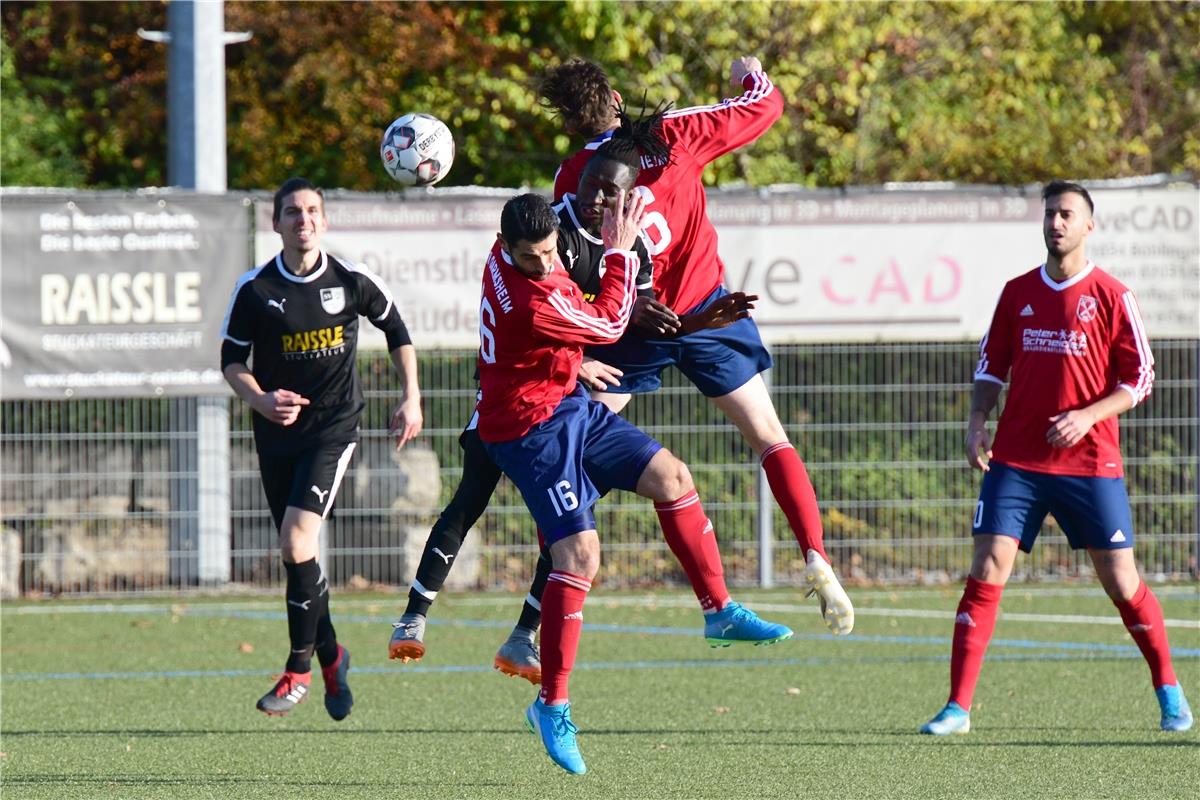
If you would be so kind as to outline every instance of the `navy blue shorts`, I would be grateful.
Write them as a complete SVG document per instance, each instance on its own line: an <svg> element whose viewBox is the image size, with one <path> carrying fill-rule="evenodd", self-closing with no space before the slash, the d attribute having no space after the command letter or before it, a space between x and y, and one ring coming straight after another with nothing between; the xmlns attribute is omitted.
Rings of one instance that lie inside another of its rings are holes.
<svg viewBox="0 0 1200 800"><path fill-rule="evenodd" d="M518 488L542 532L547 546L568 536L596 528L592 508L598 499L613 489L633 491L650 460L663 447L660 443L598 402L592 401L580 384L574 392L563 399L552 415L518 439L504 442L483 442L488 454Z"/></svg>
<svg viewBox="0 0 1200 800"><path fill-rule="evenodd" d="M973 521L973 534L1002 534L1017 539L1021 550L1030 552L1047 514L1052 514L1065 533L1071 548L1118 549L1133 547L1134 535L1129 502L1123 478L1062 476L1035 472L1009 466L993 461L985 474Z"/></svg>
<svg viewBox="0 0 1200 800"><path fill-rule="evenodd" d="M622 370L624 374L619 385L607 387L606 391L618 393L649 393L661 387L661 372L668 366L676 366L706 397L721 397L740 387L756 375L772 367L771 357L761 339L757 326L751 318L744 318L725 328L700 330L690 334L660 339L644 338L630 330L615 344L588 348L587 355ZM729 292L719 286L702 302L688 313L701 311Z"/></svg>

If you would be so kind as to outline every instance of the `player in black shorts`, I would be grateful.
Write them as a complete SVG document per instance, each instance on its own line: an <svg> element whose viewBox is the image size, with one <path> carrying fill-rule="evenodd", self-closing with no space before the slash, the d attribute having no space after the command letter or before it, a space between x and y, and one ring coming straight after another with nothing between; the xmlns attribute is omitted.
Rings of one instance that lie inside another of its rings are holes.
<svg viewBox="0 0 1200 800"><path fill-rule="evenodd" d="M353 701L347 681L349 654L337 641L330 617L328 585L317 560L320 527L333 504L357 443L359 417L365 404L355 368L360 314L385 333L389 354L405 385L403 398L393 413L390 425L399 449L419 433L423 424L414 347L389 291L379 278L361 266L341 261L320 248L327 225L322 191L303 178L290 178L274 195L273 222L284 248L275 258L239 278L222 329L221 369L232 389L254 410L253 427L264 489L279 536L279 545L287 577L285 597L291 648L281 679L256 705L267 715L284 715L308 695L314 649L323 671L326 711L337 721L349 715Z"/></svg>

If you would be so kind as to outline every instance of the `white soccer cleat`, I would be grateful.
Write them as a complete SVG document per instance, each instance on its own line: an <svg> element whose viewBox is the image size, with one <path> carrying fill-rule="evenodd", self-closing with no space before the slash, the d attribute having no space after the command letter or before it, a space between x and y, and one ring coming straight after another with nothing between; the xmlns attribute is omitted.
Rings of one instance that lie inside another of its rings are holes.
<svg viewBox="0 0 1200 800"><path fill-rule="evenodd" d="M849 597L842 587L831 567L819 553L813 549L807 551L807 563L805 571L805 581L809 588L809 596L815 594L819 597L822 615L826 625L834 635L847 635L854 629L854 609Z"/></svg>

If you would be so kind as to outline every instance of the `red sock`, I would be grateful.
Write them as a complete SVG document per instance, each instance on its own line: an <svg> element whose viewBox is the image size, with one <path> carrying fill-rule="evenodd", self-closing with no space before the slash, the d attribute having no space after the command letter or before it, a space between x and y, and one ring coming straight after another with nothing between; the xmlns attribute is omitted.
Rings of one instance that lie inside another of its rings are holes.
<svg viewBox="0 0 1200 800"><path fill-rule="evenodd" d="M1153 686L1157 689L1165 685L1173 685L1178 682L1173 668L1165 625L1160 604L1153 592L1142 582L1131 601L1114 601L1123 621L1131 636L1137 644L1150 668Z"/></svg>
<svg viewBox="0 0 1200 800"><path fill-rule="evenodd" d="M723 568L716 536L711 523L705 514L695 488L675 501L654 504L665 540L683 568L704 612L719 610L727 604L729 597L723 575Z"/></svg>
<svg viewBox="0 0 1200 800"><path fill-rule="evenodd" d="M824 548L822 524L814 490L803 462L790 442L784 441L767 448L761 458L761 465L766 473L769 485L777 503L783 511L805 558L809 549L816 550L825 560L829 560Z"/></svg>
<svg viewBox="0 0 1200 800"><path fill-rule="evenodd" d="M976 684L990 639L994 629L1000 600L1004 585L986 583L969 576L957 610L952 644L950 701L955 702L965 710L970 709Z"/></svg>
<svg viewBox="0 0 1200 800"><path fill-rule="evenodd" d="M582 610L591 582L583 577L559 570L553 570L549 575L542 599L542 625L540 645L542 672L541 700L549 706L567 702L569 676L574 664L582 627Z"/></svg>

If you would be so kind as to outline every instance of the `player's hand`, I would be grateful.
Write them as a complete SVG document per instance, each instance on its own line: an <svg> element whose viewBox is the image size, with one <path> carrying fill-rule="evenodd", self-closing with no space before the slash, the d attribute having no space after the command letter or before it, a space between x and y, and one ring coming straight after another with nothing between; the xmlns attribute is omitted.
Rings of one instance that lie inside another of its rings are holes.
<svg viewBox="0 0 1200 800"><path fill-rule="evenodd" d="M1094 425L1094 419L1086 410L1076 409L1050 417L1051 426L1046 433L1046 440L1053 448L1069 448L1080 442Z"/></svg>
<svg viewBox="0 0 1200 800"><path fill-rule="evenodd" d="M967 462L974 468L987 472L990 468L988 463L992 457L991 438L983 422L978 423L973 419L968 428L966 443Z"/></svg>
<svg viewBox="0 0 1200 800"><path fill-rule="evenodd" d="M398 451L419 434L423 426L423 417L419 397L406 397L393 411L389 428L389 434L396 436L396 450Z"/></svg>
<svg viewBox="0 0 1200 800"><path fill-rule="evenodd" d="M684 334L698 330L723 328L750 316L750 311L754 309L754 303L759 299L757 295L749 295L743 292L736 292L723 296L702 311L683 317L681 327Z"/></svg>
<svg viewBox="0 0 1200 800"><path fill-rule="evenodd" d="M616 197L614 209L605 208L601 226L602 240L606 249L631 250L636 242L640 232L642 220L645 214L645 201L640 192L627 193L620 191Z"/></svg>
<svg viewBox="0 0 1200 800"><path fill-rule="evenodd" d="M679 317L667 306L648 296L638 296L635 300L633 309L631 314L630 325L644 336L650 337L673 336L680 328L681 322Z"/></svg>
<svg viewBox="0 0 1200 800"><path fill-rule="evenodd" d="M596 391L605 391L608 386L615 386L619 385L623 372L617 368L592 358L584 357L579 372L579 379L589 388Z"/></svg>
<svg viewBox="0 0 1200 800"><path fill-rule="evenodd" d="M303 407L309 405L310 401L299 394L285 389L278 389L259 396L253 406L256 411L270 421L285 427L295 423Z"/></svg>
<svg viewBox="0 0 1200 800"><path fill-rule="evenodd" d="M731 65L730 77L730 81L733 86L740 88L742 87L744 77L753 72L760 72L763 70L762 65L758 58L751 56L743 56L733 61Z"/></svg>

